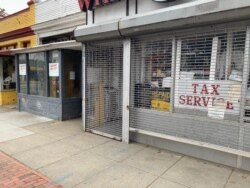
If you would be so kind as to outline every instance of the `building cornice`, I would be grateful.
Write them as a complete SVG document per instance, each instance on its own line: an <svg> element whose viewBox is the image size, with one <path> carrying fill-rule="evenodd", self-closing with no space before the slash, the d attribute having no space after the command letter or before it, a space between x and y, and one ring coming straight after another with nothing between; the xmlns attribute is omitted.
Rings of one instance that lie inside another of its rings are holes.
<svg viewBox="0 0 250 188"><path fill-rule="evenodd" d="M70 49L81 50L82 46L82 43L77 42L74 40L70 40L72 41L67 41L51 43L47 44L39 45L31 48L27 48L11 49L11 54L16 55L14 54L28 53L32 53L44 51L59 49Z"/></svg>
<svg viewBox="0 0 250 188"><path fill-rule="evenodd" d="M171 7L164 8L146 13L128 17L122 18L117 21L117 20L85 26L78 26L74 34L77 41L87 42L87 41L108 39L121 37L121 38L144 34L150 34L158 32L167 31L172 31L175 29L182 29L200 26L203 26L209 24L217 24L236 21L248 19L250 18L250 0L199 0L201 1L196 1L182 4Z"/></svg>
<svg viewBox="0 0 250 188"><path fill-rule="evenodd" d="M39 34L53 31L62 30L70 28L75 28L78 26L87 24L86 23L85 14L81 12L78 13L74 14L60 18L54 20L41 23L36 24L32 26L32 28L36 34L40 35Z"/></svg>
<svg viewBox="0 0 250 188"><path fill-rule="evenodd" d="M0 42L6 41L22 37L31 36L29 35L34 35L34 31L30 28L32 27L27 27L20 29L5 33L1 34L0 35Z"/></svg>

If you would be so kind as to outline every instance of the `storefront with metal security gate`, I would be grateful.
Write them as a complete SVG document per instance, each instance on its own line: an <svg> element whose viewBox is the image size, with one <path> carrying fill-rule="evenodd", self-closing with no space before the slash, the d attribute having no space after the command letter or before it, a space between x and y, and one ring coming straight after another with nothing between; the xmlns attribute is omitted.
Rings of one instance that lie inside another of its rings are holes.
<svg viewBox="0 0 250 188"><path fill-rule="evenodd" d="M122 136L122 87L123 79L122 75L123 67L123 45L122 40L116 40L109 42L110 41L98 42L93 42L86 45L86 63L85 67L86 75L86 80L83 80L85 87L85 97L86 101L85 114L85 126L87 131L121 140Z"/></svg>
<svg viewBox="0 0 250 188"><path fill-rule="evenodd" d="M245 58L248 54L247 50L249 31L246 26L226 27L226 25L218 25L209 30L208 26L189 30L177 31L174 36L170 33L157 34L157 36L147 35L139 37L133 37L131 40L131 50L130 119L130 131L134 132L155 133L208 143L235 149L239 149L239 139L240 121L247 121L248 111L243 111L250 97L246 94L246 103L241 96L248 92L244 90L244 86L248 88L248 79L246 79L249 60ZM245 139L243 150L249 152L250 150L250 140Z"/></svg>
<svg viewBox="0 0 250 188"><path fill-rule="evenodd" d="M104 49L110 49L109 54L115 55L117 48L114 43L119 39L123 45L122 53L119 55L123 65L120 71L122 95L121 116L121 138L124 142L135 141L159 147L235 167L249 170L250 152L249 104L250 99L249 92L250 81L249 76L250 48L250 21L243 18L244 11L230 20L223 19L233 15L234 8L228 10L220 3L220 11L210 15L205 13L202 16L198 10L201 6L190 2L190 7L186 8L196 16L191 18L187 17L173 21L168 19L174 13L169 9L163 10L139 16L123 18L107 23L100 23L90 26L76 29L75 34L77 40L83 43L83 65L84 69L83 74L86 80L90 79L88 65L100 63L105 57L101 57L101 53L95 53L100 59L89 57L89 49L96 43L98 47L103 43L110 44L109 48L105 45ZM83 121L85 130L89 131L89 110L98 105L96 116L90 116L97 123L101 117L106 117L102 112L105 107L99 103L106 104L107 99L103 96L95 99L95 105L89 106L88 88L83 88L83 110L85 114ZM110 71L114 66L112 56L108 57L107 64ZM114 138L112 131L107 134L102 129L96 133ZM183 16L182 10L176 9L176 17ZM118 110L118 105L112 107L107 106L109 110L114 109ZM221 15L217 20L213 20L213 15ZM105 86L98 90L98 97ZM191 26L185 23L196 23ZM113 130L112 126L108 127Z"/></svg>

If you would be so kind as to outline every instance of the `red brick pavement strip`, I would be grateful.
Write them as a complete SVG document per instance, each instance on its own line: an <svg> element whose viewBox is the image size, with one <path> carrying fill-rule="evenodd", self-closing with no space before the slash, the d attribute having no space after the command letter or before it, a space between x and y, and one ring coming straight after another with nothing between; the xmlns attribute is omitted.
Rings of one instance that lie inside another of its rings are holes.
<svg viewBox="0 0 250 188"><path fill-rule="evenodd" d="M34 170L33 170L14 159L2 152L0 152L0 188L59 188L62 186L54 184L50 179L40 173L39 173Z"/></svg>

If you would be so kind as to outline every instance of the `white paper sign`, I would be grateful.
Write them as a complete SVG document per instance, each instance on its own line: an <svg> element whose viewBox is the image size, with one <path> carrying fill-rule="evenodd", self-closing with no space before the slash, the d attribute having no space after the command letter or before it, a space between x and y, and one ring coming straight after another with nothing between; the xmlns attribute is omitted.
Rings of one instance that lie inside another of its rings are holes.
<svg viewBox="0 0 250 188"><path fill-rule="evenodd" d="M26 64L19 64L19 75L26 76Z"/></svg>
<svg viewBox="0 0 250 188"><path fill-rule="evenodd" d="M74 71L70 71L70 80L75 80L75 72Z"/></svg>
<svg viewBox="0 0 250 188"><path fill-rule="evenodd" d="M49 76L51 77L55 77L59 76L59 63L49 63Z"/></svg>
<svg viewBox="0 0 250 188"><path fill-rule="evenodd" d="M240 109L240 104L239 100L241 95L241 84L242 83L228 80L218 80L214 81L204 80L176 80L175 101L175 107L196 110L208 111L210 116L215 116L218 118L223 118L225 113L230 114L239 115Z"/></svg>

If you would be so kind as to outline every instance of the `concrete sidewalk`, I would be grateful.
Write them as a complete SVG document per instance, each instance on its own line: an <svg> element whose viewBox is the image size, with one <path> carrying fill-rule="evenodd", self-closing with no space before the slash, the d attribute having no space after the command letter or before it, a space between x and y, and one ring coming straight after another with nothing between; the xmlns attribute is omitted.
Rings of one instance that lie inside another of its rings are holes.
<svg viewBox="0 0 250 188"><path fill-rule="evenodd" d="M243 171L197 159L168 151L150 147L136 143L132 143L129 145L103 137L87 133L83 133L80 119L61 122L42 118L37 116L24 114L11 110L5 110L1 106L0 113L0 129L9 126L19 126L20 118L29 118L29 124L22 125L21 128L32 133L15 138L6 140L0 143L0 150L11 156L29 167L50 178L54 182L59 184L67 188L73 187L80 188L115 188L119 187L123 188L147 188L145 187L155 188L250 188L250 173ZM4 134L12 134L9 131ZM3 120L6 124L1 124Z"/></svg>

